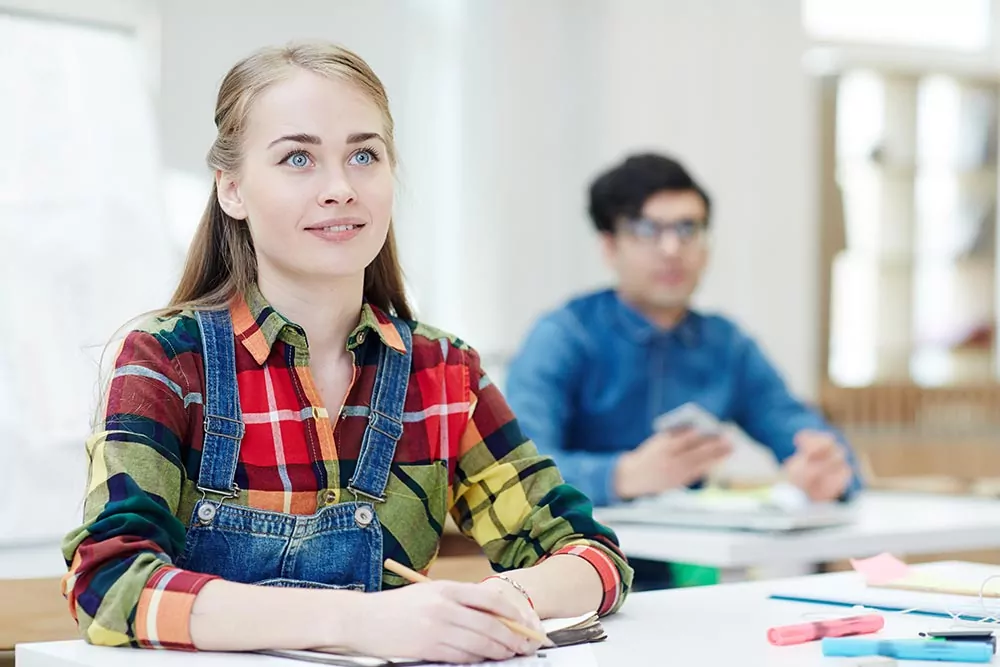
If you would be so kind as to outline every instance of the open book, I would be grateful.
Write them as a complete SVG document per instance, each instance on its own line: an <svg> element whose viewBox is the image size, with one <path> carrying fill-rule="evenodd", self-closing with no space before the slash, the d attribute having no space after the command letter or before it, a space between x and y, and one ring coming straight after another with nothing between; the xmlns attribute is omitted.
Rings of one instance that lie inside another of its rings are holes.
<svg viewBox="0 0 1000 667"><path fill-rule="evenodd" d="M310 663L343 667L410 667L433 664L426 661L404 658L384 658L320 650L266 650L259 652L273 656L287 658ZM549 639L558 648L603 641L607 636L597 614L592 612L577 617L543 620L543 627ZM519 666L560 664L552 658L558 651L553 652L544 648L537 657L524 658L492 664L496 667L503 665ZM567 664L579 664L577 660Z"/></svg>

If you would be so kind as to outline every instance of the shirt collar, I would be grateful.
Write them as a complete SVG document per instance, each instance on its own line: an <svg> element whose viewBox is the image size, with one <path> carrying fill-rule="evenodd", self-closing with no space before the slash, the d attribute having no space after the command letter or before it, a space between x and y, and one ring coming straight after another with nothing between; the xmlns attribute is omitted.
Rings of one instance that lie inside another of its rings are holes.
<svg viewBox="0 0 1000 667"><path fill-rule="evenodd" d="M307 341L304 329L284 317L267 302L255 283L244 294L235 296L230 305L230 309L236 337L250 353L258 364L264 365L277 339L295 347L307 348ZM402 353L406 351L401 337L391 319L382 310L366 302L362 304L359 322L348 338L347 349L351 352L364 342L368 332L374 332L383 344Z"/></svg>
<svg viewBox="0 0 1000 667"><path fill-rule="evenodd" d="M614 306L616 323L625 336L640 344L645 344L656 339L675 338L685 346L692 347L698 344L701 339L701 317L694 311L689 309L679 323L670 329L665 330L660 328L645 317L642 313L626 302L615 291L614 296Z"/></svg>

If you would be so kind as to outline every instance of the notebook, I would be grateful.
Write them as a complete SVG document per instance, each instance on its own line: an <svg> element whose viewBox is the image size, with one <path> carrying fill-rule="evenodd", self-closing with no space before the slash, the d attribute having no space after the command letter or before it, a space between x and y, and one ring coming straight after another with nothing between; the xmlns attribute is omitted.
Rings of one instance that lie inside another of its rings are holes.
<svg viewBox="0 0 1000 667"><path fill-rule="evenodd" d="M778 582L771 595L771 599L844 607L862 606L879 611L906 611L911 614L947 617L955 615L965 620L978 621L1000 616L1000 566L957 562L940 562L909 566L901 576L868 579L869 574L859 570L852 576L839 576L808 578L796 581ZM979 591L988 578L998 576L987 583L983 598L979 599Z"/></svg>
<svg viewBox="0 0 1000 667"><path fill-rule="evenodd" d="M608 637L596 613L589 613L573 618L543 620L543 627L548 638L558 647L564 647L587 643L593 643L603 641Z"/></svg>
<svg viewBox="0 0 1000 667"><path fill-rule="evenodd" d="M537 655L505 661L489 663L495 667L558 667L562 665L577 665L597 664L592 661L580 663L571 659L581 659L593 653L588 650L581 650L581 645L603 641L607 636L597 614L589 613L577 617L543 620L543 627L549 639L556 645L557 649L542 649ZM429 666L435 664L420 660L404 658L384 658L344 653L337 653L315 650L266 650L259 653L309 663L342 667L404 667ZM578 650L570 650L566 647L573 647Z"/></svg>
<svg viewBox="0 0 1000 667"><path fill-rule="evenodd" d="M1000 568L971 564L955 563L934 568L925 568L911 567L891 554L883 553L874 557L863 559L851 559L852 567L862 576L869 587L882 588L949 595L1000 598Z"/></svg>

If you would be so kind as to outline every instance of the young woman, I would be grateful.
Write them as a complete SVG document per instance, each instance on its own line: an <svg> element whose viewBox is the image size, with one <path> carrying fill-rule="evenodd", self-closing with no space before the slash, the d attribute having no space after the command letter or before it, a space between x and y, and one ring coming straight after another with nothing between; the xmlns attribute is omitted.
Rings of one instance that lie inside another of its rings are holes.
<svg viewBox="0 0 1000 667"><path fill-rule="evenodd" d="M118 353L100 423L87 444L91 462L84 525L67 536L63 550L70 567L63 588L85 638L96 644L208 650L339 647L368 654L466 662L532 653L538 646L506 628L496 614L539 628L539 618L613 612L622 604L632 576L612 532L592 519L590 504L522 434L499 391L484 374L476 351L445 333L412 321L398 266L391 223L396 155L386 93L377 77L360 57L332 45L306 44L262 50L236 64L220 86L215 117L218 134L208 157L216 182L169 309L126 336ZM477 584L440 583L412 585L382 568L386 557L423 571L433 562L447 513L483 548L499 575Z"/></svg>

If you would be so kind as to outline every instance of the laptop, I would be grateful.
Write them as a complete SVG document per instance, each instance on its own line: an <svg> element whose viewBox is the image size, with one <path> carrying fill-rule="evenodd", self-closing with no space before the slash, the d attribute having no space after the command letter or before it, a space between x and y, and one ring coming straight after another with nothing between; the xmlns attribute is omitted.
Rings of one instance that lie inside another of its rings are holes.
<svg viewBox="0 0 1000 667"><path fill-rule="evenodd" d="M639 524L772 532L787 532L845 525L855 521L857 509L850 503L812 503L796 495L797 489L790 491L788 485L780 484L765 489L746 491L715 489L673 491L658 496L600 509L597 516L601 521L614 524Z"/></svg>

